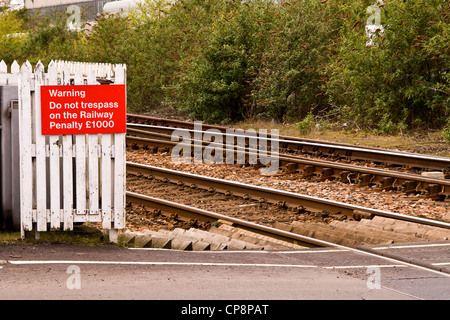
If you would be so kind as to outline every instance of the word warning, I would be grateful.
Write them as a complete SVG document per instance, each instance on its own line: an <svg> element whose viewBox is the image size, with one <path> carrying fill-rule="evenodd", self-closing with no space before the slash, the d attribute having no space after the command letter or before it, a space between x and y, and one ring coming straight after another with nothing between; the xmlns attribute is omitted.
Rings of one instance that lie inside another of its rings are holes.
<svg viewBox="0 0 450 320"><path fill-rule="evenodd" d="M63 86L41 86L41 112L42 134L47 135L79 134L122 133L126 133L126 89L125 85L81 85Z"/></svg>

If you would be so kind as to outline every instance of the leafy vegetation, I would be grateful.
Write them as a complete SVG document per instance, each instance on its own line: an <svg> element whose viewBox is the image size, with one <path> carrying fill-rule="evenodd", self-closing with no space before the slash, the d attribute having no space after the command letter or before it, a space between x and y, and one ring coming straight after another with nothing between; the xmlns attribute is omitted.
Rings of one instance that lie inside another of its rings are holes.
<svg viewBox="0 0 450 320"><path fill-rule="evenodd" d="M88 31L70 32L65 26L68 15L32 16L24 11L3 13L0 17L0 58L10 64L13 60L48 63L52 59L60 59L95 62L126 63L128 70L128 104L132 112L143 112L169 105L195 119L219 123L252 119L269 119L297 123L300 130L308 130L316 121L328 124L345 123L347 127L389 134L416 128L446 128L442 133L448 137L450 110L450 25L449 20L450 4L448 0L385 0L380 9L380 21L384 30L375 36L371 45L367 45L366 27L371 14L366 8L375 4L375 0L337 1L302 0L280 1L258 0L179 0L169 7L164 0L150 1L139 10L126 17L118 15L103 15Z"/></svg>

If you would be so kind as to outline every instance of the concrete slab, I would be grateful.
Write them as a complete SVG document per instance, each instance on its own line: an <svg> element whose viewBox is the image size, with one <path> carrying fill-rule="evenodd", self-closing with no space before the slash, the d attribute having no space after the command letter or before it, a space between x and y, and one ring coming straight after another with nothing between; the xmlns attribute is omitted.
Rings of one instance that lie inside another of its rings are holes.
<svg viewBox="0 0 450 320"><path fill-rule="evenodd" d="M150 248L151 246L152 241L152 237L147 235L137 235L135 238L134 245L135 247L142 248Z"/></svg>

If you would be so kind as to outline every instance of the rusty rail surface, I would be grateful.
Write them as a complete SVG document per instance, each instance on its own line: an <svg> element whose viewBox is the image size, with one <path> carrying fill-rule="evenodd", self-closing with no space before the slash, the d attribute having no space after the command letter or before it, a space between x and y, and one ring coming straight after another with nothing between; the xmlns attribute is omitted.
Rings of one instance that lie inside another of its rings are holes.
<svg viewBox="0 0 450 320"><path fill-rule="evenodd" d="M450 223L436 220L406 215L354 205L306 195L241 183L220 179L197 175L184 172L135 163L127 162L126 166L127 174L141 175L151 179L155 178L180 185L186 185L228 195L233 195L294 208L300 211L320 212L325 211L331 213L341 214L358 219L358 217L375 215L443 228L450 229Z"/></svg>
<svg viewBox="0 0 450 320"><path fill-rule="evenodd" d="M214 222L220 220L230 222L236 227L274 238L286 241L307 247L320 247L337 246L334 244L329 242L316 239L289 232L279 229L262 225L236 218L201 209L162 199L152 197L127 191L126 196L127 201L150 208L159 210L167 215L177 214L177 216L186 219L195 219L201 222Z"/></svg>
<svg viewBox="0 0 450 320"><path fill-rule="evenodd" d="M446 179L435 179L415 174L405 173L397 171L366 167L339 163L330 161L301 158L285 155L276 154L280 166L285 173L289 173L298 172L302 178L311 178L320 181L331 179L339 180L345 183L352 183L361 186L375 186L375 190L397 190L408 194L413 193L417 193L421 194L425 197L437 200L443 200L450 197L450 180ZM147 149L154 148L153 152L160 151L168 152L179 143L174 141L170 141L170 136L162 133L151 133L141 130L127 128L128 135L126 139L128 147L136 149L141 148ZM242 148L234 147L235 159L242 153L246 160L252 155L256 158L255 150L248 148ZM223 147L224 155L227 151L222 144L217 144L209 142L202 142L202 152L208 146L215 145ZM190 146L192 155L196 151L193 139ZM141 136L153 136L155 139L144 138ZM274 156L274 154L267 152L268 156Z"/></svg>
<svg viewBox="0 0 450 320"><path fill-rule="evenodd" d="M317 239L278 229L227 216L193 207L157 198L147 196L131 192L126 192L126 201L149 208L161 210L161 212L169 215L176 213L188 219L192 218L207 222L222 220L231 223L236 227L256 233L307 247L332 247L382 259L396 264L400 263L404 265L428 271L448 277L450 274L438 266L431 266L418 262L412 261L408 258L395 258L386 256L369 248L361 247L355 248L349 247L334 243Z"/></svg>
<svg viewBox="0 0 450 320"><path fill-rule="evenodd" d="M349 144L319 141L318 140L284 136L278 136L280 149L286 150L293 153L303 153L317 155L325 155L334 158L340 158L358 161L369 161L389 164L397 166L406 166L428 171L436 170L444 172L445 176L450 176L450 158L433 156L406 152L394 151L378 148L361 147ZM161 127L171 127L170 130L174 131L174 128L194 129L194 122L189 122L138 115L131 114L127 114L128 127L138 127L139 124ZM245 132L241 130L214 125L202 124L202 130L216 129L225 134L227 129L231 129L237 132ZM271 138L269 133L266 138Z"/></svg>

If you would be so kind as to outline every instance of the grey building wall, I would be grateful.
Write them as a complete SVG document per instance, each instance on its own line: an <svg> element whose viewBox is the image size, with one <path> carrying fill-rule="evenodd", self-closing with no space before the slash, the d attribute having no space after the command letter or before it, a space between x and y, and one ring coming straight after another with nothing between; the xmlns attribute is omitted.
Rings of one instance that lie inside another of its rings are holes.
<svg viewBox="0 0 450 320"><path fill-rule="evenodd" d="M83 0L58 0L54 1L48 0L30 0L25 0L25 7L31 11L39 12L41 14L50 14L54 12L67 12L68 6L73 5L79 5L83 14L83 20L93 20L96 18L97 14L102 12L104 5L109 2L116 1L114 0L93 0L89 1Z"/></svg>
<svg viewBox="0 0 450 320"><path fill-rule="evenodd" d="M96 1L76 0L25 0L24 5L25 3L25 8L30 9L34 9L46 7L50 7L63 5L67 6L73 4L79 4L85 2L94 2ZM114 0L109 0L111 1L106 1L109 2Z"/></svg>

